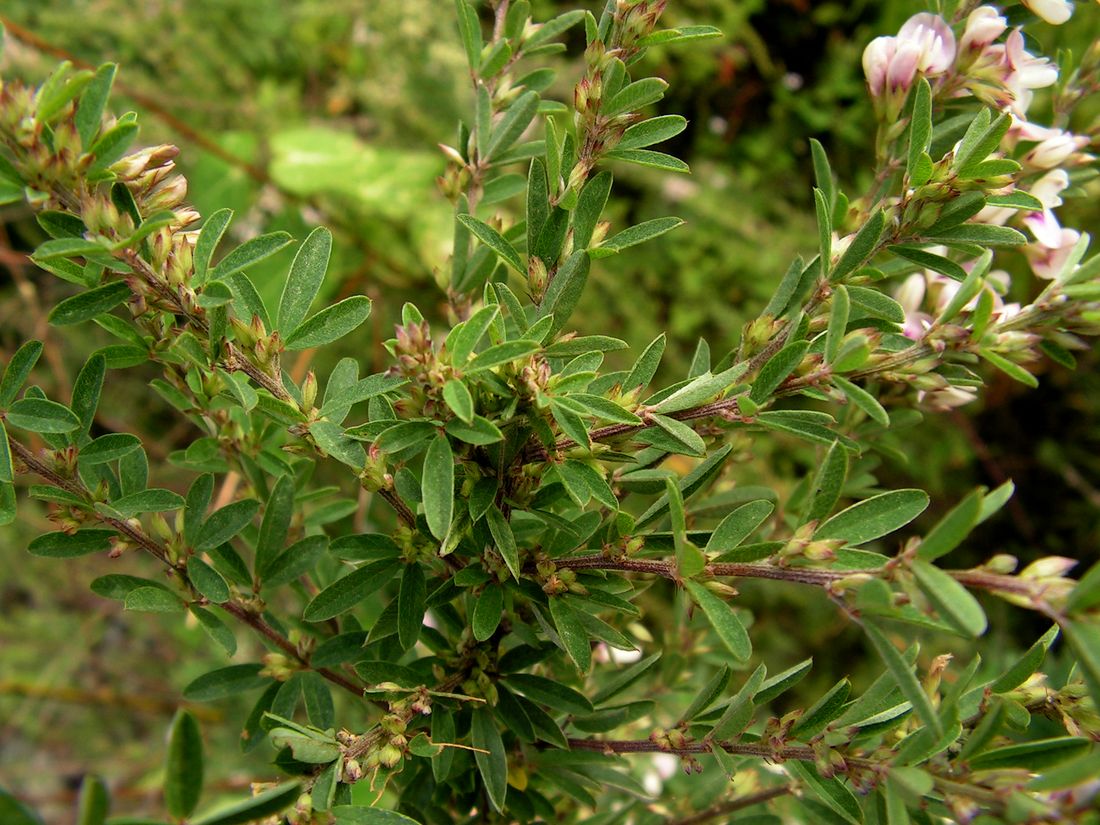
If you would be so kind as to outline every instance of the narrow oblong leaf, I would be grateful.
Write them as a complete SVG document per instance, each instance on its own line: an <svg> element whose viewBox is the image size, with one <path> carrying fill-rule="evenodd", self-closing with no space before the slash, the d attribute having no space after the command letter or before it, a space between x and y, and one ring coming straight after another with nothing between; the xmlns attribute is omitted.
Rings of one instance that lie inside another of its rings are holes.
<svg viewBox="0 0 1100 825"><path fill-rule="evenodd" d="M476 750L475 761L493 808L499 812L503 812L508 786L508 767L503 742L491 712L485 708L478 708L472 712L471 733L471 743Z"/></svg>
<svg viewBox="0 0 1100 825"><path fill-rule="evenodd" d="M433 438L425 455L421 486L425 514L430 531L435 538L441 541L445 538L449 530L453 516L454 500L454 457L448 438L441 434Z"/></svg>
<svg viewBox="0 0 1100 825"><path fill-rule="evenodd" d="M11 404L6 415L8 424L17 428L39 433L66 433L80 428L80 421L72 411L60 404L44 398L31 397L20 399Z"/></svg>
<svg viewBox="0 0 1100 825"><path fill-rule="evenodd" d="M365 296L352 296L317 313L302 323L287 338L285 345L287 350L293 351L322 346L343 337L358 328L370 315L372 304L371 300Z"/></svg>
<svg viewBox="0 0 1100 825"><path fill-rule="evenodd" d="M358 603L382 587L392 578L401 565L390 558L362 566L334 582L316 595L307 605L303 612L303 620L310 622L325 621L353 608Z"/></svg>
<svg viewBox="0 0 1100 825"><path fill-rule="evenodd" d="M518 251L495 229L484 222L471 215L465 214L458 214L456 219L467 227L476 237L508 265L521 274L526 274L526 268L523 264Z"/></svg>
<svg viewBox="0 0 1100 825"><path fill-rule="evenodd" d="M885 225L885 217L882 210L876 210L852 240L833 269L829 277L830 281L838 281L854 271L870 258L876 249Z"/></svg>
<svg viewBox="0 0 1100 825"><path fill-rule="evenodd" d="M21 345L11 358L4 370L2 379L0 379L0 409L7 408L15 399L41 354L43 350L42 342L35 340L30 340Z"/></svg>
<svg viewBox="0 0 1100 825"><path fill-rule="evenodd" d="M814 535L814 539L839 539L850 545L862 544L892 532L908 524L927 508L929 501L927 494L920 490L904 489L879 494L855 504L832 517L818 528Z"/></svg>
<svg viewBox="0 0 1100 825"><path fill-rule="evenodd" d="M204 770L203 761L203 744L198 723L190 711L182 710L176 714L170 729L164 784L165 805L170 815L180 819L190 816L197 805L202 791Z"/></svg>
<svg viewBox="0 0 1100 825"><path fill-rule="evenodd" d="M304 319L321 286L328 266L332 245L332 236L328 229L319 226L303 241L296 254L281 295L278 312L278 329L286 336L294 332Z"/></svg>
<svg viewBox="0 0 1100 825"><path fill-rule="evenodd" d="M124 281L116 281L87 291L63 300L52 309L47 320L55 326L72 325L92 318L110 310L126 301L131 295L130 289Z"/></svg>
<svg viewBox="0 0 1100 825"><path fill-rule="evenodd" d="M683 583L696 603L704 612L719 637L736 660L742 662L747 661L751 654L751 643L743 624L732 607L726 602L706 588L700 581L688 580Z"/></svg>
<svg viewBox="0 0 1100 825"><path fill-rule="evenodd" d="M196 678L183 689L183 697L190 701L213 701L268 685L268 678L259 674L264 667L258 663L234 665L208 672Z"/></svg>
<svg viewBox="0 0 1100 825"><path fill-rule="evenodd" d="M283 811L296 801L300 795L301 785L293 781L284 783L227 807L221 807L215 811L190 821L188 825L242 825L252 823Z"/></svg>
<svg viewBox="0 0 1100 825"><path fill-rule="evenodd" d="M245 242L227 254L209 273L210 278L216 280L224 280L232 274L242 271L277 253L291 243L293 239L288 233L280 231L255 237Z"/></svg>
<svg viewBox="0 0 1100 825"><path fill-rule="evenodd" d="M901 692L910 703L927 728L937 737L943 735L943 725L931 701L909 663L879 628L868 622L864 622L864 629L873 646L883 660Z"/></svg>
<svg viewBox="0 0 1100 825"><path fill-rule="evenodd" d="M195 543L195 549L201 551L210 550L228 541L238 534L253 518L259 510L259 502L253 499L244 499L227 505L212 513L199 530Z"/></svg>
<svg viewBox="0 0 1100 825"><path fill-rule="evenodd" d="M911 564L911 569L922 591L932 604L940 616L963 634L972 637L978 637L984 633L988 623L984 612L975 597L961 584L946 572L924 561L916 560Z"/></svg>
<svg viewBox="0 0 1100 825"><path fill-rule="evenodd" d="M606 257L617 253L625 249L655 238L683 225L683 219L676 217L667 217L648 220L630 227L603 241L600 245L589 250L589 255L594 258Z"/></svg>

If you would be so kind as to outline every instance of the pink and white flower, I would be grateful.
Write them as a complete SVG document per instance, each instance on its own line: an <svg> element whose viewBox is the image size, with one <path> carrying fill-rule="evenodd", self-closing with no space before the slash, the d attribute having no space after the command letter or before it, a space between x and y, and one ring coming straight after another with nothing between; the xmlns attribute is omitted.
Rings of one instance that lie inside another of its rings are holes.
<svg viewBox="0 0 1100 825"><path fill-rule="evenodd" d="M1021 0L1022 4L1046 22L1055 25L1061 25L1069 20L1073 12L1073 0Z"/></svg>
<svg viewBox="0 0 1100 825"><path fill-rule="evenodd" d="M1069 186L1068 174L1063 169L1054 169L1048 172L1031 186L1029 193L1042 203L1043 211L1030 213L1022 220L1039 243L1047 247L1057 247L1061 241L1061 227L1053 211L1057 207L1063 204L1059 194Z"/></svg>
<svg viewBox="0 0 1100 825"><path fill-rule="evenodd" d="M980 6L969 14L964 32L959 43L960 57L967 54L979 53L1001 36L1007 27L1007 21L994 6Z"/></svg>
<svg viewBox="0 0 1100 825"><path fill-rule="evenodd" d="M1034 95L1032 90L1053 85L1058 80L1058 67L1046 58L1032 55L1024 49L1024 39L1021 31L1018 27L1008 37L1004 46L1004 56L1007 73L1004 79L1005 86L1013 94L1012 112L1023 119Z"/></svg>
<svg viewBox="0 0 1100 825"><path fill-rule="evenodd" d="M1023 250L1033 272L1037 277L1047 280L1051 280L1058 277L1066 262L1080 238L1080 234L1077 230L1066 228L1060 228L1053 244L1038 242L1026 245Z"/></svg>
<svg viewBox="0 0 1100 825"><path fill-rule="evenodd" d="M876 101L885 97L891 107L899 107L919 72L928 77L941 75L951 68L955 60L956 44L954 34L944 19L931 13L920 13L909 18L899 31L897 36L876 38L869 43L863 54L863 66L869 89Z"/></svg>

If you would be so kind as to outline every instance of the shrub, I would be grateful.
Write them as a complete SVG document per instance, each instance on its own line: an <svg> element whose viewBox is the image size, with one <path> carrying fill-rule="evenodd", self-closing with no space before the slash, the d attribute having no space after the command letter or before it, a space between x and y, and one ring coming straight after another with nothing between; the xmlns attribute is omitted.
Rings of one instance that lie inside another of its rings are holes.
<svg viewBox="0 0 1100 825"><path fill-rule="evenodd" d="M769 303L728 354L701 344L681 381L652 388L666 340L660 335L623 370L600 370L626 342L568 324L599 261L676 230L676 216L616 228L601 220L617 168L628 164L684 174L685 163L654 148L685 129L680 115L644 116L668 86L660 77L633 77L644 53L719 36L710 26L659 27L665 0L611 0L600 16L579 10L533 25L526 0L499 0L484 21L466 0L454 3L477 105L451 147L440 187L455 206L452 265L436 277L451 317L442 325L406 303L383 371L363 377L354 357L297 383L281 365L284 352L314 354L363 328L372 301L356 294L311 312L326 274L333 239L319 227L299 245L276 306L265 304L248 271L292 242L286 232L265 233L218 255L231 210L199 218L167 144L127 154L139 130L134 115L104 116L116 67L80 71L65 63L38 88L7 81L0 92L0 199L30 203L49 238L31 256L36 265L79 288L49 313L58 328L93 321L121 342L93 352L76 375L67 405L27 383L44 346L29 340L8 360L0 385L0 519L14 521L17 477L30 497L47 503L56 529L29 542L31 554L64 560L97 553L153 556L168 578L106 574L90 588L127 609L195 622L231 658L246 627L266 651L196 677L182 693L192 703L259 695L243 722L243 749L271 746L282 783L260 783L253 797L201 814L205 748L196 715L181 709L169 729L163 803L170 821L226 825L271 817L322 823L498 821L702 822L754 807L760 821L1095 821L1100 653L1100 566L1071 580L1073 560L1050 555L1023 567L1003 553L967 570L939 564L1010 499L1012 484L973 490L917 535L902 534L930 505L921 489L885 489L874 479L875 460L919 414L970 402L990 369L1033 387L1040 358L1070 367L1100 319L1100 256L1086 258L1089 238L1057 220L1060 192L1089 178L1089 139L1064 130L1071 109L1096 89L1100 49L1063 59L1051 127L1026 120L1034 89L1055 85L1060 67L1032 53L995 8L962 3L950 18L924 12L866 47L864 65L877 127L871 189L845 194L820 144L813 144L817 237L779 279ZM776 667L748 633L770 605L751 592L762 579L828 600L864 634L870 658L808 703L783 704L814 663ZM109 371L141 366L158 374L149 387L202 433L168 462L195 475L185 492L149 485L162 475L135 434L104 430L96 418ZM977 593L1035 612L1050 627L1014 662L929 654L943 635L980 640L989 622ZM733 484L733 463L764 467L770 440L812 444L818 465L794 486ZM581 29L586 47L571 106L541 97L553 73L530 62ZM1043 287L1021 304L1005 300L1007 274L993 266L1021 252ZM80 822L103 823L109 803L103 782L86 780ZM1061 638L1075 661L1071 673L1043 675L1045 654ZM5 822L35 822L35 814L3 791ZM1066 2L1027 3L1051 23L1065 22ZM700 776L661 783L669 760ZM327 502L330 481L360 497ZM362 509L375 496L391 508L386 517ZM616 311L630 312L631 286L623 284ZM365 529L335 528L356 510ZM866 667L876 672L857 696L852 687Z"/></svg>

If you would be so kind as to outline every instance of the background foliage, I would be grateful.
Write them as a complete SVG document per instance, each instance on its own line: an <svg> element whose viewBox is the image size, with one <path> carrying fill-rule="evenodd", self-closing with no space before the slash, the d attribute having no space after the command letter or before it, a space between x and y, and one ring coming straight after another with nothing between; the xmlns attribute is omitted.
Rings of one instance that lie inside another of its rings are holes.
<svg viewBox="0 0 1100 825"><path fill-rule="evenodd" d="M371 373L381 368L383 353L361 347L388 337L407 299L441 319L446 307L426 299L445 262L451 231L450 206L434 187L446 161L432 146L453 141L453 123L472 107L453 16L432 0L326 0L296 4L227 0L153 5L151 16L120 0L93 0L77 14L61 0L10 0L2 10L13 34L24 29L39 40L8 36L4 74L38 81L50 71L60 50L92 63L111 58L123 66L115 107L142 111L142 143L178 142L195 206L204 215L226 206L236 209L235 240L283 228L300 238L317 222L332 226L336 239L326 298L365 293L375 300L370 332L342 345ZM689 0L673 4L664 21L716 24L727 37L690 51L653 50L644 71L672 84L659 112L684 113L691 123L668 150L692 163L691 179L639 172L621 174L608 213L619 226L674 212L687 220L673 243L652 244L608 260L574 318L578 328L623 337L636 353L661 330L669 333L663 378L683 375L699 338L731 343L766 301L790 258L815 248L808 136L822 140L842 181L854 192L866 189L869 108L858 58L873 35L894 30L923 3ZM121 791L117 804L136 812L156 808L163 732L182 685L217 664L200 629L171 621L136 622L87 591L86 579L121 567L107 559L88 559L80 576L18 551L45 523L27 522L0 556L0 781L50 811L66 810L83 771L93 764ZM972 564L997 551L1031 559L1062 552L1090 563L1100 545L1100 381L1090 352L1073 375L1050 364L1041 397L1000 379L967 411L931 414L878 473L884 485L922 487L941 503L955 500L975 484L1016 480L1014 504L975 535ZM22 339L40 338L58 383L76 372L78 355L108 342L88 324L78 331L90 340L64 344L44 319L67 288L26 263L22 254L45 238L27 211L11 206L0 211L0 354L5 362ZM758 590L756 642L780 667L827 648L836 658L817 657L813 674L789 695L792 708L821 695L863 647L858 633L825 602L789 588ZM147 395L142 370L112 374L115 415L166 456L194 436ZM814 464L815 452L795 442L780 442L764 460L746 464L740 481L789 488ZM1046 628L1037 620L989 601L992 624L1005 665ZM1079 50L1098 37L1097 15L1080 16L1080 25L1037 29L1048 54L1058 45ZM263 295L275 304L292 252L285 251L251 271ZM209 765L213 787L234 788L250 775L246 757ZM1085 197L1065 208L1066 223L1099 234L1098 200ZM213 724L222 708L203 707L210 751L233 744L238 730ZM321 506L315 518L351 525L356 508ZM708 788L681 776L676 790L705 797ZM571 95L573 74L562 72L552 98ZM572 4L534 3L541 19ZM573 32L569 61L584 47L580 32ZM1077 114L1084 123L1095 115L1096 101ZM46 391L66 398L68 387L45 384ZM304 366L289 364L298 380Z"/></svg>

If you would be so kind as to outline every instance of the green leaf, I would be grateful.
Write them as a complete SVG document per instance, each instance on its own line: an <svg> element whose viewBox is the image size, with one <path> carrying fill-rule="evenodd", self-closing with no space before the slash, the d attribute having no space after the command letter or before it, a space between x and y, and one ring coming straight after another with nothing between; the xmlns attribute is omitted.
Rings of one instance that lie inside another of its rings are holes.
<svg viewBox="0 0 1100 825"><path fill-rule="evenodd" d="M548 334L555 334L563 328L568 321L579 301L587 280L590 268L590 257L584 250L579 249L566 259L565 263L561 266L548 287L538 311L538 319L553 315L554 321Z"/></svg>
<svg viewBox="0 0 1100 825"><path fill-rule="evenodd" d="M371 300L365 296L352 296L317 313L302 323L287 337L285 346L288 351L296 351L321 346L332 342L348 334L360 326L371 314Z"/></svg>
<svg viewBox="0 0 1100 825"><path fill-rule="evenodd" d="M468 360L483 337L495 320L500 310L499 305L492 304L483 307L478 310L459 326L455 330L447 339L447 346L451 354L451 363L458 367L462 367Z"/></svg>
<svg viewBox="0 0 1100 825"><path fill-rule="evenodd" d="M335 816L335 825L420 825L417 821L397 812L371 807L336 806L331 809L331 813ZM457 0L462 4L465 0Z"/></svg>
<svg viewBox="0 0 1100 825"><path fill-rule="evenodd" d="M332 245L332 236L328 229L318 226L299 247L290 269L281 297L278 312L278 328L286 337L294 332L304 319L324 280L330 257Z"/></svg>
<svg viewBox="0 0 1100 825"><path fill-rule="evenodd" d="M1013 117L1007 113L1002 113L992 120L989 110L983 110L972 122L955 153L952 163L953 169L964 179L998 147L1013 121Z"/></svg>
<svg viewBox="0 0 1100 825"><path fill-rule="evenodd" d="M602 397L585 393L574 393L566 397L570 403L582 406L587 413L598 419L615 423L621 423L631 425L639 425L643 422L639 417L628 411L616 403Z"/></svg>
<svg viewBox="0 0 1100 825"><path fill-rule="evenodd" d="M31 257L38 264L57 263L59 259L101 255L106 252L106 247L95 241L72 237L65 237L47 241L36 248ZM84 282L85 278L81 276L78 281Z"/></svg>
<svg viewBox="0 0 1100 825"><path fill-rule="evenodd" d="M586 12L578 10L573 10L562 13L542 24L534 31L527 35L525 42L525 50L530 50L554 40L570 28L585 18Z"/></svg>
<svg viewBox="0 0 1100 825"><path fill-rule="evenodd" d="M18 400L11 404L6 415L8 424L17 428L39 433L65 433L80 428L80 421L75 414L61 404L42 398L31 397Z"/></svg>
<svg viewBox="0 0 1100 825"><path fill-rule="evenodd" d="M192 605L190 611L210 638L214 641L225 651L228 656L233 656L237 648L237 642L232 630L211 611Z"/></svg>
<svg viewBox="0 0 1100 825"><path fill-rule="evenodd" d="M1078 666L1094 702L1100 706L1100 624L1074 621L1065 621L1061 628L1076 657Z"/></svg>
<svg viewBox="0 0 1100 825"><path fill-rule="evenodd" d="M87 434L91 427L100 398L107 367L105 357L100 353L96 353L87 360L81 369L74 383L70 407L81 422L81 432Z"/></svg>
<svg viewBox="0 0 1100 825"><path fill-rule="evenodd" d="M201 702L217 700L268 685L269 678L259 674L264 667L258 663L232 665L206 673L196 678L183 689L183 697L189 701L197 701Z"/></svg>
<svg viewBox="0 0 1100 825"><path fill-rule="evenodd" d="M118 65L111 63L101 64L81 95L74 120L82 147L85 151L89 150L101 126L103 113L106 106Z"/></svg>
<svg viewBox="0 0 1100 825"><path fill-rule="evenodd" d="M197 284L201 285L206 282L212 256L224 234L233 216L233 210L224 208L213 213L204 221L193 253L194 277Z"/></svg>
<svg viewBox="0 0 1100 825"><path fill-rule="evenodd" d="M1026 243L1027 239L1024 234L1010 227L971 223L967 223L950 229L938 231L933 233L931 229L925 237L929 240L947 243L959 243L976 244L984 246L1018 246Z"/></svg>
<svg viewBox="0 0 1100 825"><path fill-rule="evenodd" d="M40 535L30 542L28 550L32 555L49 558L73 558L109 549L110 541L116 534L113 529L91 528L82 528L73 533L53 532Z"/></svg>
<svg viewBox="0 0 1100 825"><path fill-rule="evenodd" d="M890 421L888 413L878 400L871 393L842 376L833 375L833 383L843 392L847 399L874 421L884 427L889 427Z"/></svg>
<svg viewBox="0 0 1100 825"><path fill-rule="evenodd" d="M1020 365L997 353L981 347L978 351L980 357L1013 379L1033 389L1038 387L1039 383L1037 378Z"/></svg>
<svg viewBox="0 0 1100 825"><path fill-rule="evenodd" d="M231 503L214 512L203 524L195 540L195 549L201 552L210 550L230 540L250 523L258 511L260 503L252 498Z"/></svg>
<svg viewBox="0 0 1100 825"><path fill-rule="evenodd" d="M102 313L107 312L130 298L132 292L124 281L116 281L78 294L62 301L50 312L48 320L52 325L59 326L72 325L92 318Z"/></svg>
<svg viewBox="0 0 1100 825"><path fill-rule="evenodd" d="M722 31L711 25L695 25L693 26L681 26L676 28L657 31L651 33L637 40L638 45L648 47L652 46L718 38L723 36Z"/></svg>
<svg viewBox="0 0 1100 825"><path fill-rule="evenodd" d="M895 681L902 694L912 705L917 714L926 726L937 737L942 736L944 731L941 720L924 689L913 670L913 668L879 628L865 620L864 630Z"/></svg>
<svg viewBox="0 0 1100 825"><path fill-rule="evenodd" d="M164 784L165 805L170 815L179 819L187 818L194 810L199 800L203 784L203 744L198 723L190 711L180 710L176 715L170 728Z"/></svg>
<svg viewBox="0 0 1100 825"><path fill-rule="evenodd" d="M841 819L853 825L861 825L863 821L863 814L858 800L852 791L840 780L835 778L827 779L821 777L812 764L792 761L786 764L785 769Z"/></svg>
<svg viewBox="0 0 1100 825"><path fill-rule="evenodd" d="M853 305L876 318L881 318L890 322L900 324L904 323L905 317L905 311L895 300L879 291L865 287L848 286L849 297Z"/></svg>
<svg viewBox="0 0 1100 825"><path fill-rule="evenodd" d="M984 633L988 623L983 610L972 594L961 584L946 572L924 561L917 560L912 563L911 569L921 588L940 616L964 635L976 638Z"/></svg>
<svg viewBox="0 0 1100 825"><path fill-rule="evenodd" d="M201 817L190 821L188 825L244 825L284 811L298 799L302 786L297 782L287 782L227 807L222 807Z"/></svg>
<svg viewBox="0 0 1100 825"><path fill-rule="evenodd" d="M480 595L474 601L474 607L471 625L474 638L480 642L487 640L493 635L500 623L503 612L503 590L499 585L491 584L483 589Z"/></svg>
<svg viewBox="0 0 1100 825"><path fill-rule="evenodd" d="M398 598L398 637L402 650L409 650L418 640L423 624L426 596L426 583L423 570L416 562L405 565L401 580Z"/></svg>
<svg viewBox="0 0 1100 825"><path fill-rule="evenodd" d="M621 114L638 111L643 108L660 100L668 87L668 83L662 79L654 77L649 77L630 83L623 88L600 107L600 116L611 118Z"/></svg>
<svg viewBox="0 0 1100 825"><path fill-rule="evenodd" d="M508 675L505 680L508 685L528 698L560 712L575 715L585 715L593 712L593 704L582 694L558 681L530 674L517 673Z"/></svg>
<svg viewBox="0 0 1100 825"><path fill-rule="evenodd" d="M317 444L324 452L358 471L366 464L366 454L362 446L339 425L323 419L312 424L310 428L310 432Z"/></svg>
<svg viewBox="0 0 1100 825"><path fill-rule="evenodd" d="M131 121L127 122L123 121L118 123L98 137L87 152L94 157L94 161L87 167L86 174L93 175L104 171L112 164L123 156L132 142L136 137L139 129L138 125Z"/></svg>
<svg viewBox="0 0 1100 825"><path fill-rule="evenodd" d="M41 354L43 350L43 344L35 339L24 343L11 358L4 371L3 377L0 381L0 410L9 407L26 380Z"/></svg>
<svg viewBox="0 0 1100 825"><path fill-rule="evenodd" d="M836 360L842 342L846 333L850 309L850 299L846 288L842 285L837 285L833 292L831 310L826 336L824 355L825 363L833 364Z"/></svg>
<svg viewBox="0 0 1100 825"><path fill-rule="evenodd" d="M685 222L679 217L665 217L645 221L630 227L603 241L600 245L589 250L589 255L593 258L601 258L616 254L624 249L634 246L662 235L676 228Z"/></svg>
<svg viewBox="0 0 1100 825"><path fill-rule="evenodd" d="M456 418L448 422L445 429L448 434L463 442L481 446L503 441L503 434L497 426L487 419L481 416L475 415L471 423L467 424Z"/></svg>
<svg viewBox="0 0 1100 825"><path fill-rule="evenodd" d="M609 336L599 335L590 335L577 337L566 337L547 346L544 351L544 355L549 358L572 358L597 352L607 352L626 349L630 346L623 340Z"/></svg>
<svg viewBox="0 0 1100 825"><path fill-rule="evenodd" d="M836 441L830 447L814 479L812 488L813 492L806 515L807 520L818 521L826 517L832 510L839 498L848 473L848 451L841 446L840 442Z"/></svg>
<svg viewBox="0 0 1100 825"><path fill-rule="evenodd" d="M924 77L920 77L914 87L907 160L907 172L910 188L919 187L926 183L931 176L932 168L931 160L927 155L931 140L932 128L932 97L930 85Z"/></svg>
<svg viewBox="0 0 1100 825"><path fill-rule="evenodd" d="M229 601L231 595L229 585L221 575L197 556L192 555L187 561L187 569L188 577L197 591L211 602L217 604L221 604Z"/></svg>
<svg viewBox="0 0 1100 825"><path fill-rule="evenodd" d="M833 721L841 715L850 694L851 684L846 676L838 682L807 710L803 714L791 729L791 736L803 741L811 741L816 737Z"/></svg>
<svg viewBox="0 0 1100 825"><path fill-rule="evenodd" d="M667 140L683 132L687 125L687 120L679 115L666 115L648 119L629 127L616 145L618 149L639 149Z"/></svg>
<svg viewBox="0 0 1100 825"><path fill-rule="evenodd" d="M961 282L966 279L967 273L961 265L945 257L918 248L901 245L888 246L890 252L902 258Z"/></svg>
<svg viewBox="0 0 1100 825"><path fill-rule="evenodd" d="M0 820L7 825L42 825L42 821L32 810L28 808L16 798L0 786Z"/></svg>
<svg viewBox="0 0 1100 825"><path fill-rule="evenodd" d="M885 227L885 217L882 210L876 210L868 220L860 229L840 258L829 277L830 281L837 282L853 272L872 256Z"/></svg>
<svg viewBox="0 0 1100 825"><path fill-rule="evenodd" d="M809 341L802 340L789 343L781 349L762 366L752 386L750 393L751 400L759 404L768 399L773 393L801 363L809 346Z"/></svg>
<svg viewBox="0 0 1100 825"><path fill-rule="evenodd" d="M974 771L1011 769L1015 768L1024 769L1031 773L1040 773L1056 765L1082 755L1090 749L1091 744L1088 738L1067 736L1006 746L986 751L969 759L969 768Z"/></svg>
<svg viewBox="0 0 1100 825"><path fill-rule="evenodd" d="M984 488L976 488L938 522L921 541L917 551L917 557L922 561L931 562L951 552L965 539L976 525L982 506L984 495Z"/></svg>
<svg viewBox="0 0 1100 825"><path fill-rule="evenodd" d="M483 159L488 160L511 147L527 128L535 117L539 104L539 95L533 91L526 91L509 106L493 129Z"/></svg>
<svg viewBox="0 0 1100 825"><path fill-rule="evenodd" d="M124 600L124 609L129 611L159 613L176 613L184 611L185 606L179 596L162 588L149 586L151 587L138 587L128 593Z"/></svg>
<svg viewBox="0 0 1100 825"><path fill-rule="evenodd" d="M303 610L303 620L310 622L324 621L349 610L383 586L392 578L401 565L391 559L384 559L359 568L337 580L317 594Z"/></svg>
<svg viewBox="0 0 1100 825"><path fill-rule="evenodd" d="M703 456L706 452L706 446L701 436L689 425L681 421L662 415L652 414L649 419L677 442L683 446L683 451L690 455Z"/></svg>
<svg viewBox="0 0 1100 825"><path fill-rule="evenodd" d="M0 484L12 484L14 480L14 471L12 461L10 445L7 433L2 420L0 420Z"/></svg>
<svg viewBox="0 0 1100 825"><path fill-rule="evenodd" d="M288 233L281 231L255 237L245 242L226 255L209 273L210 278L216 280L225 280L228 276L243 271L278 252L294 241Z"/></svg>
<svg viewBox="0 0 1100 825"><path fill-rule="evenodd" d="M578 250L588 249L595 228L603 212L612 186L613 178L611 173L605 170L596 175L587 182L580 192L576 206L573 211L572 223L574 248Z"/></svg>
<svg viewBox="0 0 1100 825"><path fill-rule="evenodd" d="M519 582L521 569L517 544L510 525L499 509L494 504L486 512L486 520L497 549L515 580Z"/></svg>
<svg viewBox="0 0 1100 825"><path fill-rule="evenodd" d="M759 500L742 505L727 515L715 529L705 548L708 553L715 552L722 553L736 548L763 523L774 510L774 504L765 500Z"/></svg>
<svg viewBox="0 0 1100 825"><path fill-rule="evenodd" d="M453 516L454 498L454 457L448 438L441 434L432 440L425 455L421 486L425 515L430 531L435 538L441 541L445 538L449 530Z"/></svg>
<svg viewBox="0 0 1100 825"><path fill-rule="evenodd" d="M87 466L112 462L142 447L139 437L126 433L110 433L99 437L80 449L78 456L82 465Z"/></svg>
<svg viewBox="0 0 1100 825"><path fill-rule="evenodd" d="M513 246L495 229L472 215L460 214L456 218L464 225L484 244L508 265L521 274L526 275L526 271L519 254Z"/></svg>
<svg viewBox="0 0 1100 825"><path fill-rule="evenodd" d="M284 547L293 517L296 488L295 477L288 473L279 477L272 489L266 504L256 544L255 563L256 574L261 579L265 578L272 564Z"/></svg>
<svg viewBox="0 0 1100 825"><path fill-rule="evenodd" d="M487 708L478 708L471 713L471 743L476 750L475 761L491 803L496 811L503 812L507 789L508 772L507 761L503 743L492 714Z"/></svg>
<svg viewBox="0 0 1100 825"><path fill-rule="evenodd" d="M731 605L710 591L701 582L689 580L684 582L685 587L702 610L721 639L736 660L742 662L747 661L751 654L751 643L744 626Z"/></svg>
<svg viewBox="0 0 1100 825"><path fill-rule="evenodd" d="M695 407L729 390L746 371L747 364L741 363L717 374L712 374L709 370L695 378L675 392L652 405L652 412L667 414Z"/></svg>
<svg viewBox="0 0 1100 825"><path fill-rule="evenodd" d="M753 698L754 703L761 708L772 700L782 694L801 681L811 670L813 662L812 658L803 661L785 671L768 678L761 686Z"/></svg>
<svg viewBox="0 0 1100 825"><path fill-rule="evenodd" d="M471 374L505 364L528 356L541 349L541 345L537 341L523 340L516 340L501 343L488 348L474 358L463 371L467 374Z"/></svg>
<svg viewBox="0 0 1100 825"><path fill-rule="evenodd" d="M482 40L480 26L476 12L466 0L455 0L455 7L457 12L459 32L467 56L468 64L471 70L475 72L479 65L482 48Z"/></svg>
<svg viewBox="0 0 1100 825"><path fill-rule="evenodd" d="M449 379L443 386L443 396L446 403L459 419L467 423L471 423L475 413L473 397L464 383L458 379Z"/></svg>
<svg viewBox="0 0 1100 825"><path fill-rule="evenodd" d="M549 598L550 613L565 651L581 673L587 673L591 666L591 648L589 638L584 628L579 615L561 595Z"/></svg>
<svg viewBox="0 0 1100 825"><path fill-rule="evenodd" d="M106 786L102 779L92 774L85 774L81 787L78 803L77 818L77 825L104 825L109 808L110 800ZM0 800L0 819L5 822L13 822L3 810L3 802Z"/></svg>
<svg viewBox="0 0 1100 825"><path fill-rule="evenodd" d="M852 546L859 545L888 534L908 524L927 508L929 501L927 494L920 490L904 489L879 494L864 500L842 511L825 522L814 534L814 539L839 539Z"/></svg>

